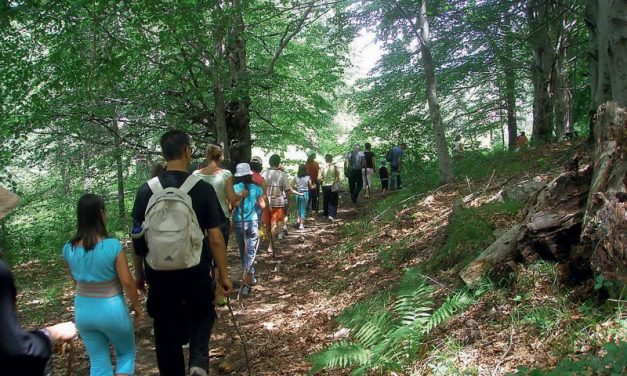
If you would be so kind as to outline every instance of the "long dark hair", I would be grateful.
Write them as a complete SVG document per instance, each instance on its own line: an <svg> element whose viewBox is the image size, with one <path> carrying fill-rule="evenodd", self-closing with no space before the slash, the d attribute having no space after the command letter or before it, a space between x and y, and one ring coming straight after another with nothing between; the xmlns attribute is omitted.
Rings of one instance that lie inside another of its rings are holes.
<svg viewBox="0 0 627 376"><path fill-rule="evenodd" d="M77 211L77 231L75 236L70 242L73 247L82 241L83 248L87 251L92 250L101 238L106 238L108 235L102 214L105 209L104 200L100 197L94 194L85 194L78 200Z"/></svg>
<svg viewBox="0 0 627 376"><path fill-rule="evenodd" d="M298 167L297 177L300 178L307 176L307 173L306 166L302 164Z"/></svg>

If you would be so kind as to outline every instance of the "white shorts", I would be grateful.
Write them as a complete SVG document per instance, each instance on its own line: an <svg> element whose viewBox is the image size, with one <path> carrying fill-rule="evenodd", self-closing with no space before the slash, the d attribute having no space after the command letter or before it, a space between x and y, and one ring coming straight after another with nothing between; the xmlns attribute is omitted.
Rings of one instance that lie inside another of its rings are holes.
<svg viewBox="0 0 627 376"><path fill-rule="evenodd" d="M366 169L362 169L362 175L363 183L365 187L370 188L372 185L372 177L374 174L374 169L370 168L364 168Z"/></svg>

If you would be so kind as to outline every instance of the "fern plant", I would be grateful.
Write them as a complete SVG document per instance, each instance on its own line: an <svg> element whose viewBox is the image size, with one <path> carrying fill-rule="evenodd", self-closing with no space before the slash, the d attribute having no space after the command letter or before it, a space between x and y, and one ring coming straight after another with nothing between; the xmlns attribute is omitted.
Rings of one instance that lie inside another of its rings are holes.
<svg viewBox="0 0 627 376"><path fill-rule="evenodd" d="M341 324L351 330L351 341L340 341L310 356L309 360L312 364L311 375L323 370L350 368L353 375L365 375L369 370L390 371L401 371L415 360L427 336L432 330L472 304L476 296L466 289L447 297L443 303L436 307L433 299L436 289L415 269L408 269L394 292L368 302L359 302L343 312L338 319Z"/></svg>

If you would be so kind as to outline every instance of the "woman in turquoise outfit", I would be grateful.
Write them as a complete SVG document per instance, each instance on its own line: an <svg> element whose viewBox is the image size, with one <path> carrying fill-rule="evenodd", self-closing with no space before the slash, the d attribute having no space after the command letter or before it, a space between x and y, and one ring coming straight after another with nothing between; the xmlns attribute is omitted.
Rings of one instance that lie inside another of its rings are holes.
<svg viewBox="0 0 627 376"><path fill-rule="evenodd" d="M138 295L121 243L117 239L109 238L106 230L104 201L98 195L86 194L79 199L77 210L77 235L63 247L62 254L76 283L75 314L76 325L84 342L90 358L90 376L113 376L109 345L112 344L116 353L116 375L134 375L135 351L134 330L132 321L122 293L122 287L132 302L138 320L142 315Z"/></svg>

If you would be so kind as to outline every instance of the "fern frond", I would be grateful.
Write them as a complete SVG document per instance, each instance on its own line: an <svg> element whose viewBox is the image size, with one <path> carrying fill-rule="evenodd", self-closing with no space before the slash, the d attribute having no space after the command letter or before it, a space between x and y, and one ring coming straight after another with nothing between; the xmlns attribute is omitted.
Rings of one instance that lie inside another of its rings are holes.
<svg viewBox="0 0 627 376"><path fill-rule="evenodd" d="M444 303L434 311L424 328L425 334L429 333L435 327L447 321L458 312L465 309L474 302L474 298L466 291L461 291L448 297Z"/></svg>
<svg viewBox="0 0 627 376"><path fill-rule="evenodd" d="M358 342L366 348L370 348L380 342L392 325L392 315L387 311L378 314L372 317L367 321L358 327L354 335Z"/></svg>
<svg viewBox="0 0 627 376"><path fill-rule="evenodd" d="M341 341L331 345L327 348L310 356L308 360L312 363L312 367L309 373L314 374L324 369L333 369L364 366L368 364L372 356L372 352L366 349L362 346L358 344L350 343L346 341Z"/></svg>

